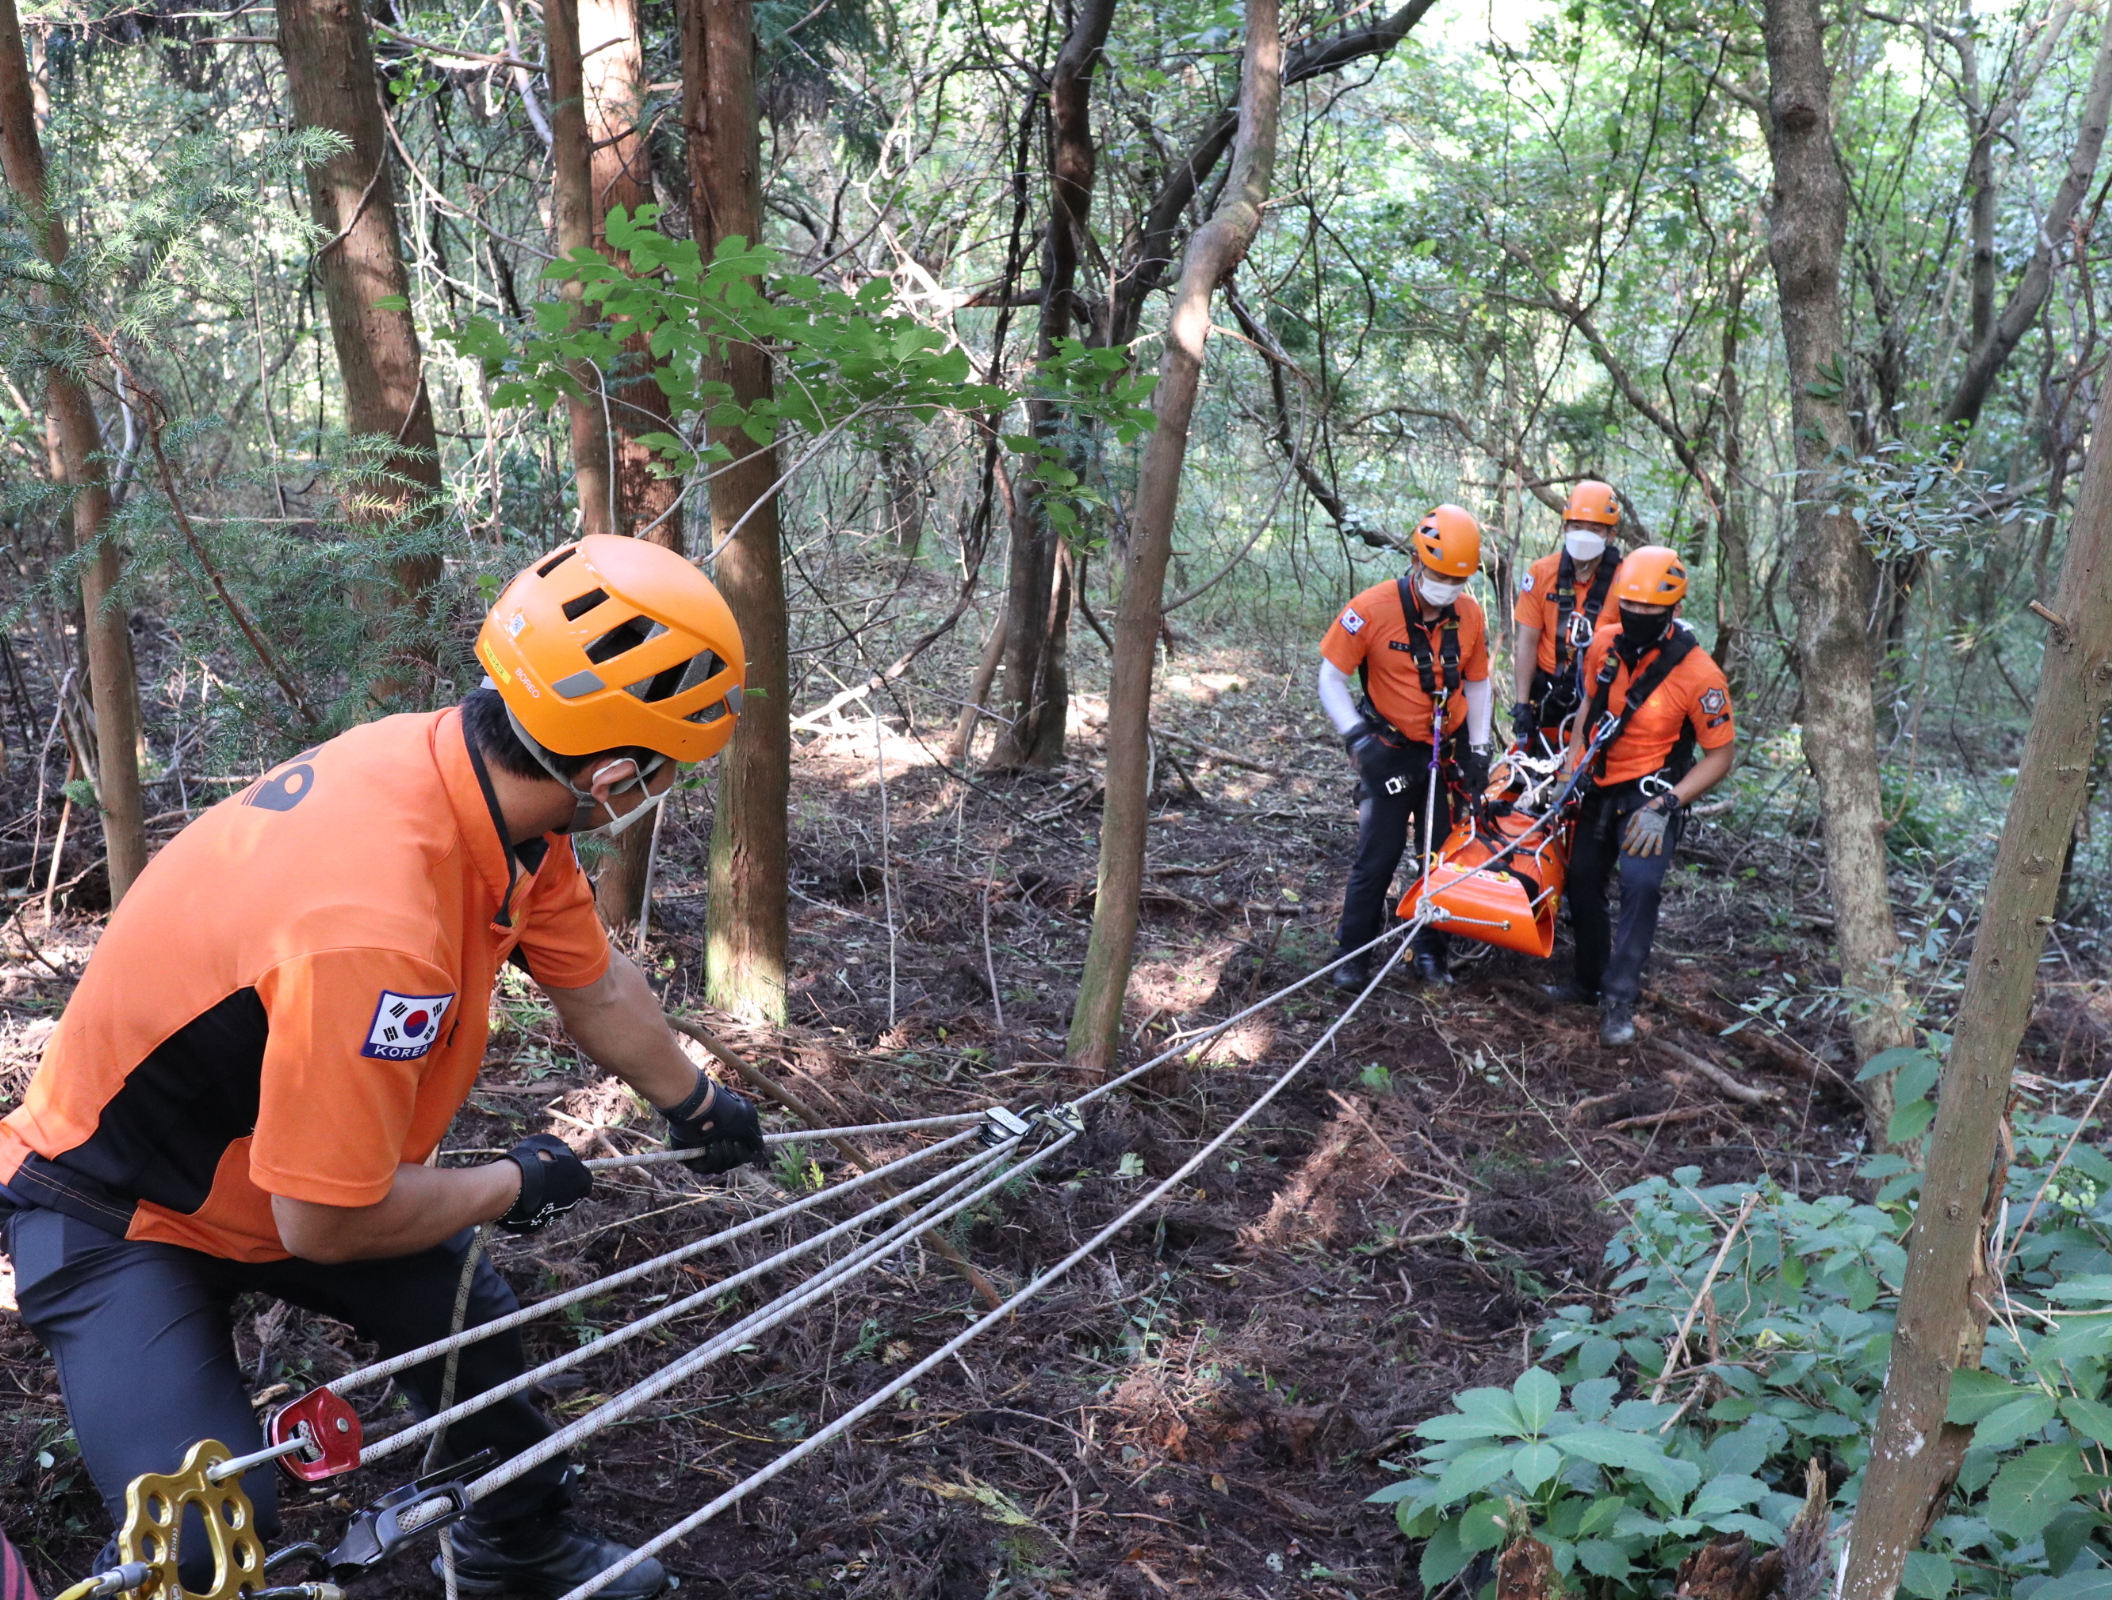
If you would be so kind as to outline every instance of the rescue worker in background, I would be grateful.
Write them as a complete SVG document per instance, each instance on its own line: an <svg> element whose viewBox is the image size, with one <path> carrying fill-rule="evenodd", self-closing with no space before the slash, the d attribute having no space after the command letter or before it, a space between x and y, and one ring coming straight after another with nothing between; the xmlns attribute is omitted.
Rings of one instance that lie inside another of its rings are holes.
<svg viewBox="0 0 2112 1600"><path fill-rule="evenodd" d="M135 1475L174 1470L201 1437L248 1454L262 1439L229 1324L235 1297L258 1292L348 1323L387 1356L448 1334L466 1252L478 1223L531 1232L589 1195L592 1176L561 1139L538 1133L481 1165L425 1165L477 1080L495 974L510 959L543 988L579 1050L662 1111L671 1143L698 1150L697 1171L722 1172L765 1155L756 1110L690 1063L639 968L610 948L573 849L577 835L613 835L649 819L679 772L724 746L738 715L745 656L734 618L713 585L681 556L645 541L597 535L560 549L514 579L484 623L475 650L490 677L456 709L382 718L301 753L191 823L153 860L110 919L19 1109L0 1123L0 1182L21 1317L53 1354L81 1453L115 1521ZM628 1552L566 1516L572 1468L560 1457L481 1501L453 1538L462 1591L560 1596ZM525 1393L452 1425L448 1455L517 1455L550 1432ZM480 1393L525 1370L521 1339L511 1332L461 1349L456 1397ZM487 1257L475 1266L466 1321L483 1324L518 1307ZM204 1591L213 1565L195 1509L181 1544L185 1585ZM245 1474L263 1536L279 1532L274 1466ZM438 1406L444 1361L437 1358L398 1377L425 1415ZM602 1592L635 1600L669 1583L650 1559Z"/></svg>
<svg viewBox="0 0 2112 1600"><path fill-rule="evenodd" d="M1511 709L1511 740L1530 755L1540 754L1534 740L1546 729L1550 751L1558 743L1553 731L1584 702L1579 678L1582 654L1597 628L1619 620L1610 589L1620 554L1607 548L1623 513L1613 487L1595 479L1578 482L1564 510L1562 547L1534 561L1520 581L1515 611L1514 703Z"/></svg>
<svg viewBox="0 0 2112 1600"><path fill-rule="evenodd" d="M1449 503L1433 509L1415 530L1412 571L1359 593L1327 629L1320 644L1319 698L1359 777L1359 848L1345 894L1336 955L1357 951L1380 934L1392 904L1390 886L1414 825L1417 852L1442 843L1449 829L1449 785L1476 795L1487 785L1493 704L1485 615L1465 589L1480 561L1481 529L1471 513ZM1412 936L1417 975L1432 985L1450 985L1447 936L1428 928ZM1361 990L1370 980L1370 959L1362 956L1336 968L1329 979L1338 989ZM1425 817L1434 742L1442 753L1433 814ZM1349 674L1361 676L1362 697L1352 697Z"/></svg>
<svg viewBox="0 0 2112 1600"><path fill-rule="evenodd" d="M1683 828L1685 809L1725 778L1733 766L1735 731L1727 682L1720 668L1676 614L1687 592L1687 573L1675 550L1646 545L1626 557L1613 581L1620 622L1597 631L1588 649L1582 674L1589 700L1568 744L1571 763L1584 760L1592 731L1603 726L1611 736L1594 749L1573 839L1566 891L1575 947L1574 977L1545 991L1556 1000L1600 1007L1602 1044L1624 1045L1636 1038L1633 1014L1657 924L1663 882ZM1619 923L1610 929L1606 887L1617 869L1620 887Z"/></svg>

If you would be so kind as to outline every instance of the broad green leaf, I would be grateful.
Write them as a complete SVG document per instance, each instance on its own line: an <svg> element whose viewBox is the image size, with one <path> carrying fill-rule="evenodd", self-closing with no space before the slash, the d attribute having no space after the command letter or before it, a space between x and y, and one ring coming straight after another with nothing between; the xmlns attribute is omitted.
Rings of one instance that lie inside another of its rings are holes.
<svg viewBox="0 0 2112 1600"><path fill-rule="evenodd" d="M1579 1537L1589 1537L1610 1528L1628 1507L1624 1497L1615 1495L1603 1497L1595 1501L1581 1519L1577 1531Z"/></svg>
<svg viewBox="0 0 2112 1600"><path fill-rule="evenodd" d="M1484 1386L1463 1390L1452 1398L1455 1408L1464 1415L1501 1422L1516 1436L1526 1432L1511 1393L1503 1388Z"/></svg>
<svg viewBox="0 0 2112 1600"><path fill-rule="evenodd" d="M1999 1450L2005 1449L2039 1432L2055 1416L2056 1406L2052 1397L2041 1392L2030 1392L2001 1406L1977 1423L1973 1440L1974 1446Z"/></svg>
<svg viewBox="0 0 2112 1600"><path fill-rule="evenodd" d="M1586 1422L1596 1422L1602 1420L1611 1407L1620 1387L1619 1379L1601 1376L1587 1379L1574 1385L1570 1393L1571 1405L1578 1418ZM1593 1343L1602 1343L1617 1355L1617 1347L1609 1340L1587 1341L1587 1347Z"/></svg>
<svg viewBox="0 0 2112 1600"><path fill-rule="evenodd" d="M2004 1377L1976 1368L1961 1368L1952 1373L1946 1421L1962 1425L1975 1423L2003 1405L2027 1392Z"/></svg>
<svg viewBox="0 0 2112 1600"><path fill-rule="evenodd" d="M1733 1512L1707 1519L1707 1527L1720 1533L1743 1534L1757 1543L1765 1545L1781 1543L1786 1535L1786 1530L1757 1515L1745 1512Z"/></svg>
<svg viewBox="0 0 2112 1600"><path fill-rule="evenodd" d="M1706 1518L1723 1515L1752 1504L1768 1492L1767 1486L1756 1478L1744 1474L1726 1473L1710 1480L1695 1496L1687 1509L1690 1516Z"/></svg>
<svg viewBox="0 0 2112 1600"><path fill-rule="evenodd" d="M1513 1384L1512 1393L1517 1412L1525 1432L1535 1435L1543 1432L1559 1406L1561 1395L1560 1383L1541 1367L1532 1367L1524 1371Z"/></svg>
<svg viewBox="0 0 2112 1600"><path fill-rule="evenodd" d="M2070 1304L2099 1304L2112 1301L2112 1274L2078 1274L2066 1277L2044 1290L2048 1298Z"/></svg>
<svg viewBox="0 0 2112 1600"><path fill-rule="evenodd" d="M1923 1097L1898 1103L1888 1123L1887 1132L1888 1143L1901 1143L1920 1137L1935 1120L1937 1109L1936 1103Z"/></svg>
<svg viewBox="0 0 2112 1600"><path fill-rule="evenodd" d="M2112 1600L2112 1568L2094 1567L2051 1579L2033 1591L2032 1600Z"/></svg>
<svg viewBox="0 0 2112 1600"><path fill-rule="evenodd" d="M1470 1555L1494 1549L1508 1539L1507 1508L1504 1502L1496 1500L1484 1500L1470 1507L1458 1520L1460 1547Z"/></svg>
<svg viewBox="0 0 2112 1600"><path fill-rule="evenodd" d="M1630 1573L1631 1565L1628 1555L1617 1545L1605 1540L1587 1539L1576 1544L1577 1561L1586 1571L1597 1577L1618 1581L1626 1579Z"/></svg>
<svg viewBox="0 0 2112 1600"><path fill-rule="evenodd" d="M1511 1470L1521 1489L1529 1494L1534 1493L1560 1470L1562 1463L1561 1453L1550 1443L1540 1442L1521 1446L1516 1452Z"/></svg>
<svg viewBox="0 0 2112 1600"><path fill-rule="evenodd" d="M1493 1420L1450 1413L1430 1418L1417 1426L1416 1432L1421 1438L1442 1441L1485 1439L1515 1436L1517 1431Z"/></svg>
<svg viewBox="0 0 2112 1600"><path fill-rule="evenodd" d="M1865 1082L1901 1068L1910 1061L1927 1058L1927 1051L1914 1047L1895 1047L1878 1053L1871 1058L1856 1075L1856 1082Z"/></svg>
<svg viewBox="0 0 2112 1600"><path fill-rule="evenodd" d="M1449 1504L1465 1498L1508 1474L1515 1451L1507 1445L1478 1447L1468 1451L1447 1464L1434 1491L1439 1504Z"/></svg>
<svg viewBox="0 0 2112 1600"><path fill-rule="evenodd" d="M1425 1592L1430 1593L1459 1573L1471 1557L1461 1546L1459 1522L1456 1518L1443 1523L1426 1541L1419 1563L1419 1578Z"/></svg>
<svg viewBox="0 0 2112 1600"><path fill-rule="evenodd" d="M2099 1444L2112 1444L2112 1405L2070 1394L2060 1401L2060 1414L2075 1430Z"/></svg>
<svg viewBox="0 0 2112 1600"><path fill-rule="evenodd" d="M1986 1515L1991 1527L2020 1541L2037 1535L2071 1499L2080 1465L2073 1444L2041 1444L2004 1463L1987 1490Z"/></svg>
<svg viewBox="0 0 2112 1600"><path fill-rule="evenodd" d="M1904 1592L1921 1600L1942 1600L1952 1587L1954 1580L1954 1570L1950 1561L1933 1552L1918 1550L1908 1553L1900 1586Z"/></svg>
<svg viewBox="0 0 2112 1600"><path fill-rule="evenodd" d="M2064 1574L2073 1567L2090 1537L2102 1520L2101 1514L2087 1503L2070 1505L2055 1516L2043 1534L2047 1563L2053 1574Z"/></svg>

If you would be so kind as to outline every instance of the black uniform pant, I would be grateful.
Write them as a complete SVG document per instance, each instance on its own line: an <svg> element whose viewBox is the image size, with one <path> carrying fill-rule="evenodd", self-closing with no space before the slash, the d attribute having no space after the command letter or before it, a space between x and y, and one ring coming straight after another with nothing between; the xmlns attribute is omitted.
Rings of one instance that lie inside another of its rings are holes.
<svg viewBox="0 0 2112 1600"><path fill-rule="evenodd" d="M1632 1006L1637 999L1657 926L1663 885L1685 818L1675 814L1662 853L1647 857L1627 853L1621 842L1628 818L1651 798L1641 792L1640 779L1609 787L1594 787L1587 792L1577 819L1567 882L1568 905L1575 944L1575 981L1582 988L1598 991L1606 1001ZM1617 924L1610 918L1607 890L1617 871L1621 902Z"/></svg>
<svg viewBox="0 0 2112 1600"><path fill-rule="evenodd" d="M1360 948L1382 933L1393 907L1392 884L1397 867L1413 841L1416 875L1420 877L1423 810L1430 797L1430 744L1410 742L1403 751L1370 747L1360 769L1358 851L1349 877L1338 935L1338 955ZM1430 836L1434 846L1442 844L1450 829L1448 787L1440 773ZM1426 928L1412 937L1413 949L1443 954L1450 946L1447 936ZM1456 758L1462 739L1456 735L1445 743L1448 758Z"/></svg>
<svg viewBox="0 0 2112 1600"><path fill-rule="evenodd" d="M260 1292L345 1322L389 1356L448 1334L470 1231L411 1256L327 1265L297 1259L245 1264L162 1243L127 1240L60 1213L40 1208L14 1212L6 1232L22 1319L53 1355L81 1454L116 1525L124 1521L127 1484L143 1472L172 1473L198 1439L215 1438L239 1456L264 1445L232 1338L231 1302L243 1292ZM488 1446L502 1459L545 1439L550 1428L524 1394L508 1398L449 1427L445 1459L460 1459ZM477 1520L486 1527L539 1520L567 1506L569 1468L561 1457L479 1502ZM465 1399L520 1373L526 1364L519 1336L509 1331L461 1349L454 1398ZM479 1259L468 1304L467 1324L488 1322L518 1308L518 1299L485 1259ZM266 1463L243 1478L266 1540L278 1535L278 1468ZM445 1358L435 1358L396 1377L422 1416L437 1410ZM185 1586L201 1590L210 1584L210 1556L195 1509L181 1542ZM405 1455L389 1469L404 1481L417 1474L419 1456ZM354 1396L363 1409L382 1393L379 1387Z"/></svg>

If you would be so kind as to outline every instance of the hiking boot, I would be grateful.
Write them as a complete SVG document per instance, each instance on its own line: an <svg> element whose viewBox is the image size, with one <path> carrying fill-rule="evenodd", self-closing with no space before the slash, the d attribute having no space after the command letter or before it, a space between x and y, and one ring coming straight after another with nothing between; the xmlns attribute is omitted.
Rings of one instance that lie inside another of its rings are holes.
<svg viewBox="0 0 2112 1600"><path fill-rule="evenodd" d="M1602 1046L1614 1047L1632 1044L1637 1036L1632 1004L1627 1002L1608 1000L1602 1003L1600 1038Z"/></svg>
<svg viewBox="0 0 2112 1600"><path fill-rule="evenodd" d="M1328 975L1328 982L1333 988L1346 993L1359 993L1370 983L1371 975L1368 958L1359 957L1334 968Z"/></svg>
<svg viewBox="0 0 2112 1600"><path fill-rule="evenodd" d="M628 1556L631 1549L580 1525L568 1516L482 1527L474 1519L453 1525L457 1589L464 1595L494 1595L505 1592L554 1600ZM675 1586L674 1581L658 1561L649 1557L598 1592L612 1600L645 1600ZM437 1554L430 1565L436 1576L444 1570Z"/></svg>
<svg viewBox="0 0 2112 1600"><path fill-rule="evenodd" d="M1413 961L1417 976L1426 985L1434 987L1450 987L1455 982L1449 968L1448 956L1443 952L1431 950L1422 950L1414 952Z"/></svg>
<svg viewBox="0 0 2112 1600"><path fill-rule="evenodd" d="M1538 985L1541 994L1559 1004L1596 1007L1600 999L1599 992L1571 980L1562 982Z"/></svg>

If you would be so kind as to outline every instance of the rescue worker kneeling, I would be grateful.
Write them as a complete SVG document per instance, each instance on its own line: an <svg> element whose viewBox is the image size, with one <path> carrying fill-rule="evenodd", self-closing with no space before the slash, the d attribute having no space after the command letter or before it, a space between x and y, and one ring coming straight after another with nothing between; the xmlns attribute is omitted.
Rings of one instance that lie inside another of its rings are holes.
<svg viewBox="0 0 2112 1600"><path fill-rule="evenodd" d="M756 1110L689 1062L640 970L609 945L571 841L648 821L680 769L721 749L738 716L744 654L734 618L713 585L681 556L642 540L590 535L516 576L484 623L475 652L491 679L456 709L379 719L294 757L192 822L152 860L108 922L20 1107L0 1125L0 1197L22 1319L53 1354L82 1457L115 1521L138 1474L173 1471L202 1437L250 1454L262 1439L230 1325L234 1299L255 1292L343 1322L391 1356L447 1335L476 1225L531 1232L588 1196L593 1175L558 1137L535 1133L495 1162L426 1166L479 1075L495 975L510 959L541 986L579 1049L662 1111L670 1144L696 1150L699 1171L722 1172L766 1154ZM509 1590L554 1600L629 1552L566 1516L572 1467L560 1455L486 1497L453 1533L459 1588L476 1596ZM441 1460L521 1454L551 1431L526 1393L514 1395L451 1425ZM521 1337L508 1332L460 1350L455 1397L481 1395L525 1370ZM480 1325L517 1309L515 1295L484 1256L470 1278L466 1322ZM207 1590L214 1561L194 1508L181 1542L184 1585ZM396 1379L421 1415L437 1410L446 1362L436 1357ZM263 1537L279 1533L274 1466L244 1474ZM646 1560L601 1593L640 1600L669 1582L659 1562Z"/></svg>
<svg viewBox="0 0 2112 1600"><path fill-rule="evenodd" d="M1687 592L1687 573L1675 550L1649 545L1626 557L1613 582L1621 622L1596 632L1584 661L1584 679L1590 698L1568 746L1572 762L1583 759L1592 731L1605 725L1612 735L1594 753L1573 838L1566 890L1576 951L1573 979L1545 988L1555 1000L1600 1006L1602 1044L1623 1045L1635 1039L1633 1014L1657 925L1663 883L1684 825L1685 808L1720 782L1733 768L1735 731L1725 675L1676 614ZM1617 869L1620 886L1619 925L1610 927L1606 890ZM1695 743L1705 752L1698 764L1691 759Z"/></svg>
<svg viewBox="0 0 2112 1600"><path fill-rule="evenodd" d="M1359 950L1380 935L1392 902L1392 879L1415 825L1434 848L1450 831L1450 789L1476 795L1487 785L1493 702L1485 615L1465 587L1480 563L1480 527L1471 514L1456 505L1442 505L1431 511L1413 533L1416 560L1410 573L1360 592L1324 633L1317 689L1323 708L1345 744L1358 779L1360 836L1338 933L1338 957ZM1427 984L1449 985L1448 938L1427 927L1412 936L1416 971ZM1359 991L1370 981L1369 957L1359 957L1336 968L1329 978L1336 988ZM1363 695L1352 698L1350 672L1361 674ZM1433 746L1439 769L1432 803Z"/></svg>
<svg viewBox="0 0 2112 1600"><path fill-rule="evenodd" d="M1620 555L1608 545L1622 515L1618 498L1610 484L1588 479L1577 484L1564 510L1562 547L1534 561L1520 581L1515 610L1514 686L1517 699L1511 709L1511 739L1531 757L1554 754L1561 744L1557 729L1585 703L1581 682L1582 656L1598 627L1618 622L1617 608L1610 589ZM1538 745L1544 731L1545 750Z"/></svg>

